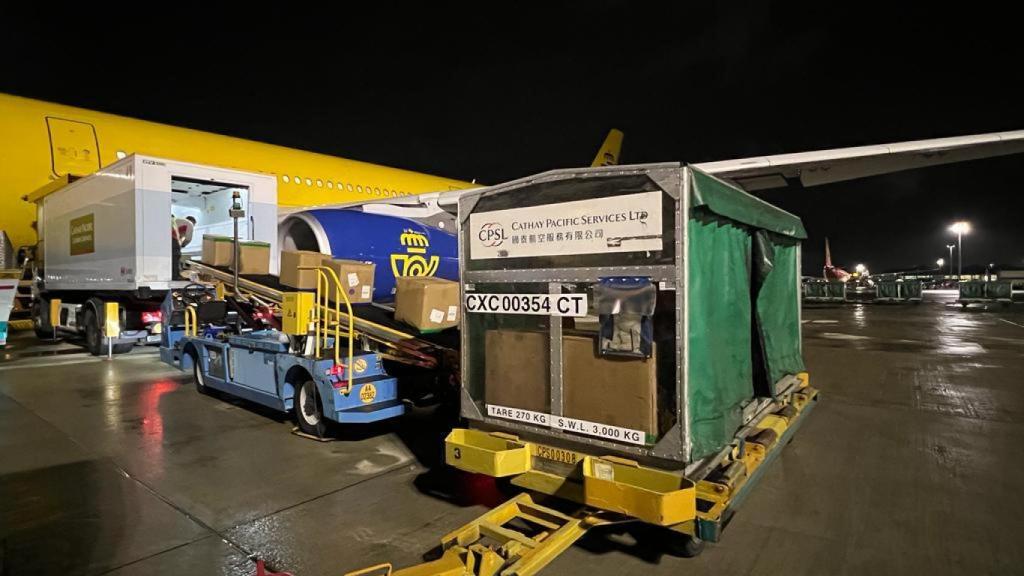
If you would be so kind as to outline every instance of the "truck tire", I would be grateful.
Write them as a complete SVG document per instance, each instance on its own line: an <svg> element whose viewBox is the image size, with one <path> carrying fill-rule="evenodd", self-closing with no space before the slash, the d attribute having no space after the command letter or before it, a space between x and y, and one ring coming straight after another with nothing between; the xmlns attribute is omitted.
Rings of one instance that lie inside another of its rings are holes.
<svg viewBox="0 0 1024 576"><path fill-rule="evenodd" d="M103 337L99 327L96 312L90 307L86 307L83 316L83 325L86 349L93 355L98 356L104 354L103 345Z"/></svg>
<svg viewBox="0 0 1024 576"><path fill-rule="evenodd" d="M31 312L33 323L33 329L38 340L51 341L55 339L55 330L50 326L49 313L49 301L40 299L36 299L33 303Z"/></svg>
<svg viewBox="0 0 1024 576"><path fill-rule="evenodd" d="M112 348L112 353L115 355L125 354L131 352L135 345L132 343L121 343L119 344L114 344Z"/></svg>
<svg viewBox="0 0 1024 576"><path fill-rule="evenodd" d="M327 434L327 422L323 414L319 396L315 382L311 380L306 380L299 386L294 403L295 416L299 427L303 433L322 438Z"/></svg>
<svg viewBox="0 0 1024 576"><path fill-rule="evenodd" d="M86 346L91 354L99 356L106 355L108 351L104 339L103 328L98 320L98 316L94 308L87 302L83 316L83 324L85 335ZM117 355L124 354L130 352L134 347L133 343L129 342L127 343L115 343L111 348L110 353ZM97 300L95 306L102 306L103 303Z"/></svg>

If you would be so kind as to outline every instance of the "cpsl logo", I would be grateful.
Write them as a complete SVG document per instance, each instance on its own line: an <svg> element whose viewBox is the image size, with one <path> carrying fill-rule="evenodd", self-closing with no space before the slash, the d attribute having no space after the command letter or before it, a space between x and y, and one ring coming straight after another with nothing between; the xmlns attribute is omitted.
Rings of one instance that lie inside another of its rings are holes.
<svg viewBox="0 0 1024 576"><path fill-rule="evenodd" d="M391 265L394 276L433 276L436 272L439 265L439 257L435 255L426 255L429 248L429 240L425 234L407 229L400 235L400 243L406 249L406 254L391 254Z"/></svg>
<svg viewBox="0 0 1024 576"><path fill-rule="evenodd" d="M485 247L496 247L502 245L506 238L504 230L500 223L493 222L482 224L477 238L482 242Z"/></svg>

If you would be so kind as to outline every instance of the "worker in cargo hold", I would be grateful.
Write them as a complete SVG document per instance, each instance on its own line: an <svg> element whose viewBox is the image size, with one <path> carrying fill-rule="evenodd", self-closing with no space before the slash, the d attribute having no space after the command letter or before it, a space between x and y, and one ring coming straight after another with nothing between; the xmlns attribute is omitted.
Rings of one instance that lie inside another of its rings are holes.
<svg viewBox="0 0 1024 576"><path fill-rule="evenodd" d="M180 277L181 265L181 249L187 246L191 241L193 236L196 219L191 215L184 218L178 218L172 214L172 253L173 277Z"/></svg>

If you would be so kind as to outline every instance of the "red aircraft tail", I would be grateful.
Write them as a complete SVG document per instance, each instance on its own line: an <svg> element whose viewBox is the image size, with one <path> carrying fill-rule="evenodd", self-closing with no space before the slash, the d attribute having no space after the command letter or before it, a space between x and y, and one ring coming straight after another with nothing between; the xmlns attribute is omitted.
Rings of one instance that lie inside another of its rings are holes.
<svg viewBox="0 0 1024 576"><path fill-rule="evenodd" d="M850 279L850 275L851 274L840 268L835 267L832 263L828 238L826 236L825 243L825 262L823 270L823 277L827 279L833 279L843 281Z"/></svg>

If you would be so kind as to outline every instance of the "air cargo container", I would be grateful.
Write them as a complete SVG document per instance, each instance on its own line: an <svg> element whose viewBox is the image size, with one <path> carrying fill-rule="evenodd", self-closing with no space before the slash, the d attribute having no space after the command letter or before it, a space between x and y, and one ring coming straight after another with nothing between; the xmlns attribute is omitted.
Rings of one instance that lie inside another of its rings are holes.
<svg viewBox="0 0 1024 576"><path fill-rule="evenodd" d="M273 176L131 154L86 177L75 179L64 177L26 197L38 205L37 295L32 310L37 335L45 339L69 333L82 334L91 353L126 352L136 343L159 343L161 327L160 304L167 290L188 284L180 270L181 262L199 256L205 238L233 238L235 224L228 211L236 200L245 213L238 223L239 240L264 249L269 271L277 273L277 183ZM191 240L183 244L183 231L173 232L179 223L186 228Z"/></svg>
<svg viewBox="0 0 1024 576"><path fill-rule="evenodd" d="M663 527L689 551L706 539L714 541L744 494L801 423L816 399L802 361L800 244L806 235L800 219L696 168L674 163L556 171L467 194L459 199L460 270L463 293L461 412L470 427L453 431L446 443L446 462L462 470L511 479L512 484Z"/></svg>

